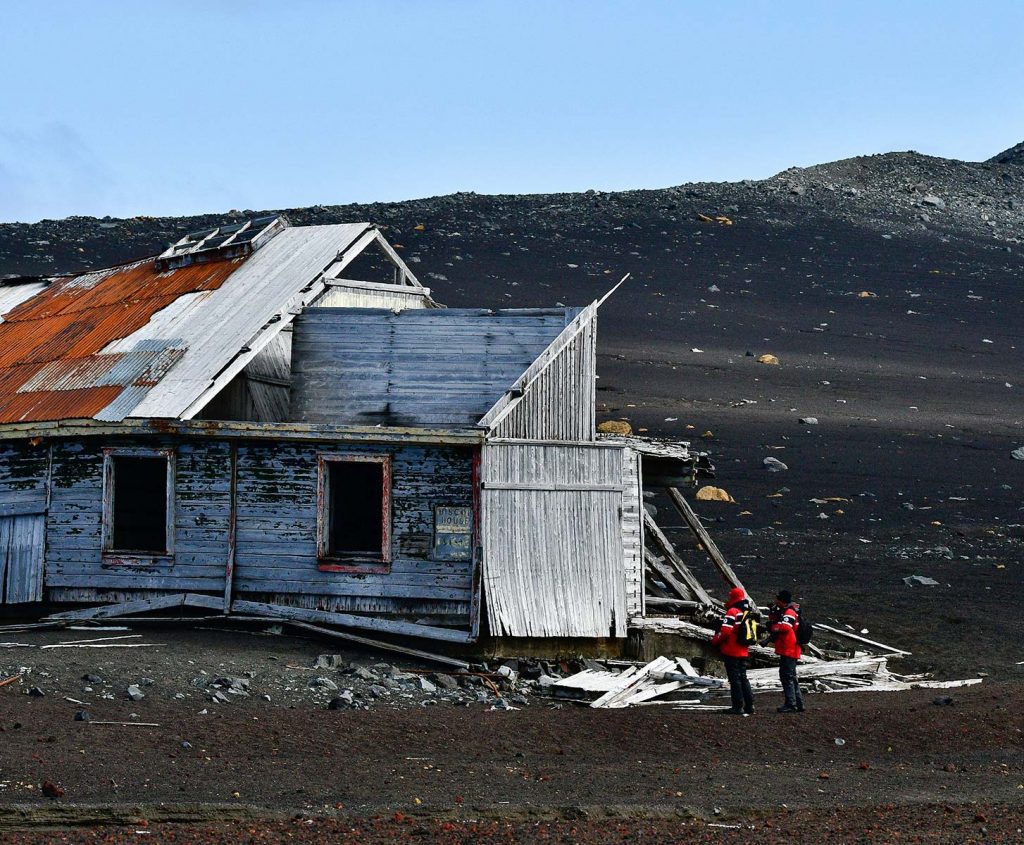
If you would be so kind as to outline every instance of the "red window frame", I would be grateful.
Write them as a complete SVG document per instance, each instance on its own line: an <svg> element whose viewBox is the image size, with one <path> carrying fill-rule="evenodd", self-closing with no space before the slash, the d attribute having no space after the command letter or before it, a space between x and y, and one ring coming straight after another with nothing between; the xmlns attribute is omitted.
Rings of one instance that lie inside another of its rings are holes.
<svg viewBox="0 0 1024 845"><path fill-rule="evenodd" d="M370 455L346 453L320 453L318 458L317 513L317 536L318 570L329 572L368 573L386 573L390 571L392 559L391 526L391 501L392 457L388 455ZM381 509L382 532L381 551L380 556L369 553L355 552L340 555L330 553L330 489L328 478L331 463L364 462L382 464L382 486Z"/></svg>

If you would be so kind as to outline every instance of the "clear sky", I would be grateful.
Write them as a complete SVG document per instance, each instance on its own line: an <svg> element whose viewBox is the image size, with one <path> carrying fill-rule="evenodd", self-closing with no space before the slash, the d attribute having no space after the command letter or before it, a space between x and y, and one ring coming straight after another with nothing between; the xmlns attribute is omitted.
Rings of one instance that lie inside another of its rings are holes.
<svg viewBox="0 0 1024 845"><path fill-rule="evenodd" d="M154 0L0 0L0 221L28 221L68 215L158 215L405 199L453 192L520 193L671 186L690 181L762 178L786 168L868 153L910 149L979 161L1024 139L1024 3L1020 0L768 0L474 1Z"/></svg>

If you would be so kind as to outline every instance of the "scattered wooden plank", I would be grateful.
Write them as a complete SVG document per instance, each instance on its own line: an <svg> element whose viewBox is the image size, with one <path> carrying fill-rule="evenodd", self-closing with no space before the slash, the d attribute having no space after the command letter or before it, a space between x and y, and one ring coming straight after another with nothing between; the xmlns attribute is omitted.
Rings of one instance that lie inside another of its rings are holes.
<svg viewBox="0 0 1024 845"><path fill-rule="evenodd" d="M68 649L72 648L95 649L118 648L141 648L162 646L164 644L148 643L98 643L72 644L59 644L47 645L40 647L43 649Z"/></svg>
<svg viewBox="0 0 1024 845"><path fill-rule="evenodd" d="M910 686L914 688L927 689L942 689L955 688L975 685L983 683L983 678L972 678L968 679L945 681L919 681L911 682Z"/></svg>
<svg viewBox="0 0 1024 845"><path fill-rule="evenodd" d="M21 680L21 674L17 675L14 675L4 679L0 680L0 688L12 684Z"/></svg>
<svg viewBox="0 0 1024 845"><path fill-rule="evenodd" d="M62 641L57 645L73 645L87 643L104 642L108 642L129 639L134 639L141 638L142 634L128 634L114 637L106 637L69 641ZM42 647L47 648L52 647L50 644Z"/></svg>
<svg viewBox="0 0 1024 845"><path fill-rule="evenodd" d="M688 586L691 597L706 605L716 605L716 601L708 594L699 581L691 572L663 532L647 511L643 509L644 529L664 554L667 559L675 568L680 579Z"/></svg>
<svg viewBox="0 0 1024 845"><path fill-rule="evenodd" d="M911 652L889 646L866 638L860 635L827 625L816 621L813 626L837 635L855 641L881 649L893 655L906 656L911 654Z"/></svg>
<svg viewBox="0 0 1024 845"><path fill-rule="evenodd" d="M396 644L372 639L358 635L326 628L301 621L287 620L289 626L358 644L373 649L393 652L463 670L468 671L471 665L465 661Z"/></svg>
<svg viewBox="0 0 1024 845"><path fill-rule="evenodd" d="M161 724L157 723L139 722L129 722L89 720L85 723L89 725L106 726L135 727L161 727Z"/></svg>
<svg viewBox="0 0 1024 845"><path fill-rule="evenodd" d="M746 589L738 577L729 565L698 517L678 489L670 486L667 490L670 499L684 519L726 581L731 586ZM752 604L757 604L748 592L748 598Z"/></svg>
<svg viewBox="0 0 1024 845"><path fill-rule="evenodd" d="M611 708L624 706L621 702L640 690L637 688L646 681L652 672L662 672L670 670L674 664L671 659L664 657L658 657L600 697L589 705L593 708Z"/></svg>

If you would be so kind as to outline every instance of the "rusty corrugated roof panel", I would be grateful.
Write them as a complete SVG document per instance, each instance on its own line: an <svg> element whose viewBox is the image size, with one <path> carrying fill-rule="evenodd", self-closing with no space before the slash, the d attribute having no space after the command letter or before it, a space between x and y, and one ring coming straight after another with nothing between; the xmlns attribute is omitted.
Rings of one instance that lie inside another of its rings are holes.
<svg viewBox="0 0 1024 845"><path fill-rule="evenodd" d="M144 349L123 353L103 353L108 344L128 337L150 322L154 315L187 294L217 290L245 259L241 258L187 266L169 271L158 271L151 259L107 270L59 280L6 313L0 327L0 423L28 422L95 417L129 388L137 403L183 353L179 342L170 338L156 344L149 340Z"/></svg>

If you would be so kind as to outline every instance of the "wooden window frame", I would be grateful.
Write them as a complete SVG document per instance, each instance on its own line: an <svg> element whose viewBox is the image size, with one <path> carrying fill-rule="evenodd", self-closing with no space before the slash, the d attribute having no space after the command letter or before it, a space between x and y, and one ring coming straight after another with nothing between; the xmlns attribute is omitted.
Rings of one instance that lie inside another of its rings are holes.
<svg viewBox="0 0 1024 845"><path fill-rule="evenodd" d="M148 566L173 560L174 555L175 497L176 462L174 448L159 449L142 447L108 447L103 449L102 514L101 544L103 565L108 566ZM150 552L143 550L120 550L112 547L114 536L114 460L118 457L164 457L167 462L165 548L164 552Z"/></svg>
<svg viewBox="0 0 1024 845"><path fill-rule="evenodd" d="M392 514L391 509L392 455L369 455L350 453L319 453L318 459L317 504L317 538L318 570L328 572L353 573L387 573L391 571L392 555ZM381 510L382 530L381 555L355 553L340 555L330 553L330 494L328 476L330 464L348 462L378 463L382 465L382 499Z"/></svg>

